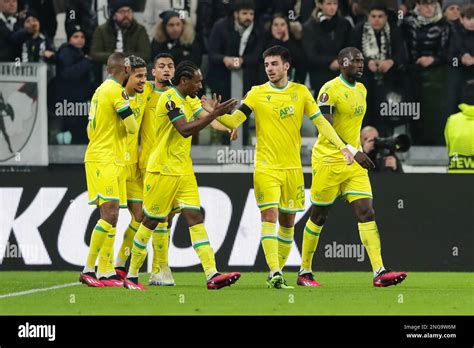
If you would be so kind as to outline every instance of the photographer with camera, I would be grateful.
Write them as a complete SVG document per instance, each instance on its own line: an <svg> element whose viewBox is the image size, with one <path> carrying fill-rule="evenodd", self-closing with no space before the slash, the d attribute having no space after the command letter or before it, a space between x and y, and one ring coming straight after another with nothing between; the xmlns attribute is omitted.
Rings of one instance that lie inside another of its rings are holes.
<svg viewBox="0 0 474 348"><path fill-rule="evenodd" d="M366 126L361 131L361 143L363 150L375 164L374 171L379 172L403 173L402 164L394 152L404 152L408 150L410 145L409 138L405 135L401 135L388 138L380 138L377 129L371 126Z"/></svg>

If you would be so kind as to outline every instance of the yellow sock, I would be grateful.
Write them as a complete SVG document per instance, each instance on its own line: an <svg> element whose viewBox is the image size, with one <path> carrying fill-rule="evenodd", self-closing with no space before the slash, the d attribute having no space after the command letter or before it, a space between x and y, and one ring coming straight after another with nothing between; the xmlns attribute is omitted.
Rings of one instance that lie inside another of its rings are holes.
<svg viewBox="0 0 474 348"><path fill-rule="evenodd" d="M311 272L312 266L313 256L316 250L322 228L322 227L315 224L308 218L304 231L303 235L302 254L302 261L301 270L307 271Z"/></svg>
<svg viewBox="0 0 474 348"><path fill-rule="evenodd" d="M115 263L115 267L125 267L126 261L130 255L134 237L141 223L135 221L132 215L132 219L129 225L125 231L123 241L119 250Z"/></svg>
<svg viewBox="0 0 474 348"><path fill-rule="evenodd" d="M200 259L204 271L207 279L208 279L217 272L215 260L214 252L209 243L208 236L203 224L202 223L193 226L189 228L192 243L193 247L198 255Z"/></svg>
<svg viewBox="0 0 474 348"><path fill-rule="evenodd" d="M131 253L130 268L129 266L128 277L137 277L140 269L144 262L147 255L147 251L146 249L148 242L152 235L153 231L142 224L141 224L136 233L133 242Z"/></svg>
<svg viewBox="0 0 474 348"><path fill-rule="evenodd" d="M381 254L381 246L380 239L376 223L375 221L372 221L364 223L358 223L358 227L361 240L366 249L368 255L374 272L378 270L379 268L383 268L383 264Z"/></svg>
<svg viewBox="0 0 474 348"><path fill-rule="evenodd" d="M291 249L293 241L294 231L294 227L287 227L279 226L278 235L278 245L279 265L280 269L283 269L285 265Z"/></svg>
<svg viewBox="0 0 474 348"><path fill-rule="evenodd" d="M98 277L109 277L115 274L113 266L114 245L116 230L115 226L108 231L107 237L104 241L101 249L99 253L98 270Z"/></svg>
<svg viewBox="0 0 474 348"><path fill-rule="evenodd" d="M153 247L153 256L152 273L157 274L163 266L168 264L168 257L169 241L170 229L167 228L168 224L167 222L157 224L159 225L154 230L152 241Z"/></svg>
<svg viewBox="0 0 474 348"><path fill-rule="evenodd" d="M101 249L105 239L108 235L109 231L113 226L103 219L99 219L93 231L91 238L89 251L85 268L84 269L84 273L91 272L95 272L95 266L97 259L99 253Z"/></svg>
<svg viewBox="0 0 474 348"><path fill-rule="evenodd" d="M271 272L273 273L281 271L279 265L278 246L278 242L277 237L275 231L276 227L276 223L266 222L262 222L261 229L261 242L264 252L267 263Z"/></svg>

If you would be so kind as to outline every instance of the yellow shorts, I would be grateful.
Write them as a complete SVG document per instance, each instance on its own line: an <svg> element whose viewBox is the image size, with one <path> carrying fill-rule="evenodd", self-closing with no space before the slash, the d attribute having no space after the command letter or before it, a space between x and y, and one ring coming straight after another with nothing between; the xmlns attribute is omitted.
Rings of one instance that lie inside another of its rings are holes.
<svg viewBox="0 0 474 348"><path fill-rule="evenodd" d="M257 169L254 173L254 192L258 207L263 211L269 208L276 207L282 212L287 213L295 213L300 211L304 211L305 203L304 179L302 169L288 169L276 170L264 169L266 170Z"/></svg>
<svg viewBox="0 0 474 348"><path fill-rule="evenodd" d="M126 180L127 202L143 202L143 178L141 172L136 164L125 165L124 169Z"/></svg>
<svg viewBox="0 0 474 348"><path fill-rule="evenodd" d="M115 164L102 163L98 162L86 162L85 165L86 177L89 200L89 204L99 206L108 201L118 201L121 208L122 207L127 207L127 199L125 182L125 178L123 174L123 167L116 166Z"/></svg>
<svg viewBox="0 0 474 348"><path fill-rule="evenodd" d="M163 175L160 173L146 172L144 180L143 207L144 214L150 218L158 219L162 219L168 216L171 212L176 213L183 209L200 210L200 205L197 182L194 174L178 176L168 175Z"/></svg>
<svg viewBox="0 0 474 348"><path fill-rule="evenodd" d="M372 198L372 192L367 170L361 167L357 162L350 165L344 164L329 164L319 163L313 166L313 171L311 191L311 201L313 205L324 206L328 206L333 204L337 197L341 197L350 203L361 198Z"/></svg>

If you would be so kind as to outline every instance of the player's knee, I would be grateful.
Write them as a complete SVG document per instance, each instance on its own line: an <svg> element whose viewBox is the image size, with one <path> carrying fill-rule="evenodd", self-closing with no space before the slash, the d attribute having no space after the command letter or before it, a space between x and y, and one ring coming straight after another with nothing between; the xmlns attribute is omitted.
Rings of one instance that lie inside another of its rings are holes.
<svg viewBox="0 0 474 348"><path fill-rule="evenodd" d="M117 226L116 225L118 221L119 211L109 210L107 211L106 211L103 218L109 223L113 226Z"/></svg>
<svg viewBox="0 0 474 348"><path fill-rule="evenodd" d="M278 218L278 209L276 208L269 208L262 211L261 212L261 221L264 222L276 223Z"/></svg>
<svg viewBox="0 0 474 348"><path fill-rule="evenodd" d="M373 208L371 207L367 207L363 209L360 209L357 215L358 221L363 223L366 222L374 221L375 219L375 212Z"/></svg>
<svg viewBox="0 0 474 348"><path fill-rule="evenodd" d="M199 224L200 224L204 222L204 218L200 211L189 210L185 212L185 217L187 221L189 227Z"/></svg>
<svg viewBox="0 0 474 348"><path fill-rule="evenodd" d="M144 216L141 222L145 227L151 230L154 230L158 224L159 221L157 220L151 219L145 216Z"/></svg>
<svg viewBox="0 0 474 348"><path fill-rule="evenodd" d="M311 215L311 221L315 224L319 226L323 226L327 219L327 214L320 214L322 213L315 215Z"/></svg>
<svg viewBox="0 0 474 348"><path fill-rule="evenodd" d="M134 220L139 223L143 222L144 216L143 212L138 212L138 211L133 214L133 216Z"/></svg>

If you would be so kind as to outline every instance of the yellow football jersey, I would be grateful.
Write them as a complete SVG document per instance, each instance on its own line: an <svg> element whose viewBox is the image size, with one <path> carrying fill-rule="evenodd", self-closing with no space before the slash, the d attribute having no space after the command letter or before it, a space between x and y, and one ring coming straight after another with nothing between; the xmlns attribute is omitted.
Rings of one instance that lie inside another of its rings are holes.
<svg viewBox="0 0 474 348"><path fill-rule="evenodd" d="M270 82L253 87L244 98L243 103L249 107L254 112L256 123L256 150L255 169L290 169L301 168L300 150L301 146L301 136L300 132L304 115L312 120L320 114L319 109L313 97L307 87L301 84L290 82L283 88L276 87Z"/></svg>
<svg viewBox="0 0 474 348"><path fill-rule="evenodd" d="M129 95L130 101L130 105L139 128L141 126L145 110L149 97L153 90L154 85L150 82L148 80L145 84L144 89L142 93L137 93L133 96ZM127 134L127 145L125 157L125 161L126 165L138 163L138 148L139 132L138 132L134 134Z"/></svg>
<svg viewBox="0 0 474 348"><path fill-rule="evenodd" d="M166 89L160 89L155 86L153 82L148 82L153 85L153 89L149 95L145 108L143 116L142 123L140 129L140 141L139 164L139 169L146 169L147 164L157 133L155 127L155 109L159 99L162 93L166 91Z"/></svg>
<svg viewBox="0 0 474 348"><path fill-rule="evenodd" d="M190 154L192 137L184 138L172 124L172 123L181 118L185 117L188 122L192 121L203 110L199 98L184 98L174 85L161 95L156 106L155 113L155 127L157 136L153 146L147 166L147 171L152 172L159 172L164 175L182 175L193 174L192 162Z"/></svg>
<svg viewBox="0 0 474 348"><path fill-rule="evenodd" d="M89 115L88 133L89 141L85 155L85 162L92 162L113 163L123 166L125 163L125 156L127 133L121 117L127 117L131 112L129 98L123 87L114 78L109 78L102 83L96 90L92 98Z"/></svg>
<svg viewBox="0 0 474 348"><path fill-rule="evenodd" d="M361 147L360 140L360 132L362 123L366 110L366 99L367 91L363 84L358 82L351 84L340 75L324 84L319 92L318 99L318 105L324 114L326 108L330 109L333 116L333 127L342 140L358 149ZM346 161L340 151L327 138L320 134L312 152L313 161L323 161L327 163L341 163Z"/></svg>

